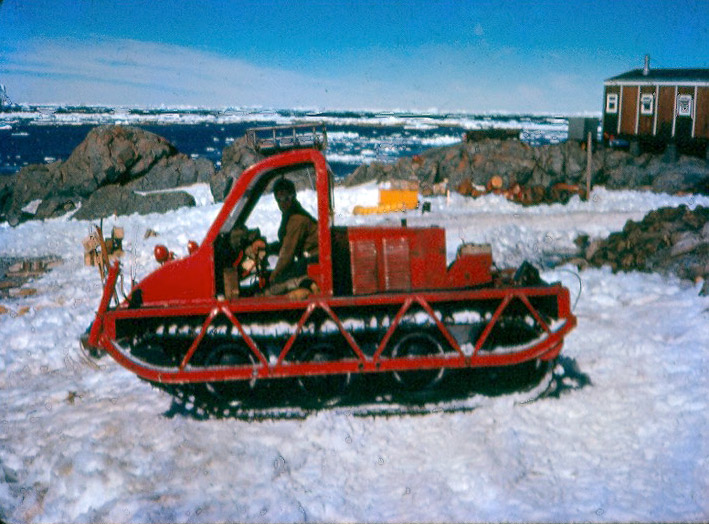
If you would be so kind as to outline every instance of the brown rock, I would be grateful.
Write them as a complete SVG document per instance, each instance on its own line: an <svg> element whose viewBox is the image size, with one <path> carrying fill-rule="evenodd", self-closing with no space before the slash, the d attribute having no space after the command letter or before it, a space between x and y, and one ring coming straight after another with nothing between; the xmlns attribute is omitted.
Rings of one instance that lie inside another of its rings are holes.
<svg viewBox="0 0 709 524"><path fill-rule="evenodd" d="M21 306L16 313L16 316L23 316L30 312L30 307L28 306Z"/></svg>
<svg viewBox="0 0 709 524"><path fill-rule="evenodd" d="M675 257L688 253L694 250L702 244L705 243L702 237L698 234L688 231L678 233L672 240L672 246L670 256Z"/></svg>
<svg viewBox="0 0 709 524"><path fill-rule="evenodd" d="M162 213L182 207L190 207L195 205L195 200L191 195L183 191L174 191L139 195L127 187L116 185L109 185L101 188L92 195L72 217L78 220L92 220L113 215L129 215L135 213L141 214Z"/></svg>
<svg viewBox="0 0 709 524"><path fill-rule="evenodd" d="M456 191L460 194L466 196L470 196L473 190L473 186L472 182L469 178L465 178L456 188Z"/></svg>
<svg viewBox="0 0 709 524"><path fill-rule="evenodd" d="M620 261L620 265L622 269L626 270L630 270L635 268L635 256L631 253L625 253L622 257Z"/></svg>

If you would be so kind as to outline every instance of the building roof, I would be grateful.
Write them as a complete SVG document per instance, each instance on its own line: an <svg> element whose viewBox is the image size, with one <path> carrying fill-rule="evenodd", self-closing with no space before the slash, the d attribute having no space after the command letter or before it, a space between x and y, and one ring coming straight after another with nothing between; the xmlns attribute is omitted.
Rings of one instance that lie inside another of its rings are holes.
<svg viewBox="0 0 709 524"><path fill-rule="evenodd" d="M639 68L610 78L605 81L606 83L627 82L655 83L656 82L676 82L709 83L709 69L705 68L679 69L656 69L650 68L647 75L643 74L643 68Z"/></svg>

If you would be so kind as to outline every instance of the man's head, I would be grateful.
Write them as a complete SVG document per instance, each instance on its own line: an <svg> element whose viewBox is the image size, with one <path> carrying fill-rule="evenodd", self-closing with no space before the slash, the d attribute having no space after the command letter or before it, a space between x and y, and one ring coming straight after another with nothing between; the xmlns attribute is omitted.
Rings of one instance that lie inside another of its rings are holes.
<svg viewBox="0 0 709 524"><path fill-rule="evenodd" d="M281 212L287 211L291 206L295 200L296 190L293 182L285 178L280 178L275 183L273 187L273 192L279 208Z"/></svg>

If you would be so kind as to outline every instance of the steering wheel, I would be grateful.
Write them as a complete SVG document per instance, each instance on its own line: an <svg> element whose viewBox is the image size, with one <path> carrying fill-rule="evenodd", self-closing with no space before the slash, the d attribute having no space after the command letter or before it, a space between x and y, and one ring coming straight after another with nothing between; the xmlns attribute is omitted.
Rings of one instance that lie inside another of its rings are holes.
<svg viewBox="0 0 709 524"><path fill-rule="evenodd" d="M268 281L268 263L266 249L266 243L264 239L259 236L258 238L245 247L239 255L237 262L240 272L241 279L253 274L257 277L259 288L263 289L266 285Z"/></svg>

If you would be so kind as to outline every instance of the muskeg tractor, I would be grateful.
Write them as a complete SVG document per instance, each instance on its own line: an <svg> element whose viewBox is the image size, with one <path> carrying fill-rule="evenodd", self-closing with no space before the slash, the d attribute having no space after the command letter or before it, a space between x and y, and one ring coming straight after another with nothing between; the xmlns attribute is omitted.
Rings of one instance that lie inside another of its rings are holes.
<svg viewBox="0 0 709 524"><path fill-rule="evenodd" d="M133 287L120 303L116 290L121 265L117 261L110 267L96 317L81 343L94 357L108 352L117 362L145 380L172 393L186 405L216 416L277 404L316 407L330 406L369 388L378 389L371 402L405 398L421 402L448 381L465 381L478 369L492 370L543 377L560 353L565 335L575 326L568 290L559 284L545 284L534 269L526 263L515 272L494 270L489 246L462 244L453 262L447 265L444 229L439 227L343 226L334 224L332 173L318 148L309 147L278 152L246 170L237 178L201 244L190 242L188 256L174 259L163 245L155 249L160 266ZM267 241L249 219L260 198L268 194L278 177L295 178L306 171L314 176L317 204L318 259L307 266L307 276L293 289L280 295L268 285L269 265L264 248Z"/></svg>

